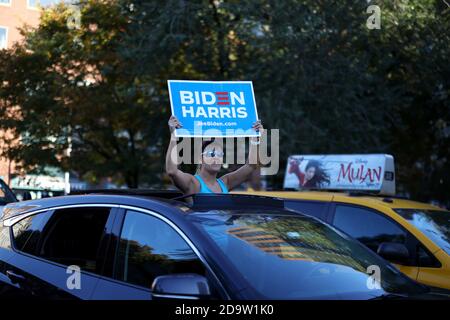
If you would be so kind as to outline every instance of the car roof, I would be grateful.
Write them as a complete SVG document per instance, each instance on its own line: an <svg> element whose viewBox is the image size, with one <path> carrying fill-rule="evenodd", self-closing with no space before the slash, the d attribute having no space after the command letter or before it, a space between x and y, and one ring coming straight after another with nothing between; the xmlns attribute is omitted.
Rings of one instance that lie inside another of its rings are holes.
<svg viewBox="0 0 450 320"><path fill-rule="evenodd" d="M34 200L11 203L5 206L0 220L8 219L17 216L34 211L74 205L105 204L131 206L155 210L161 213L176 213L185 215L194 212L214 210L247 210L256 208L266 210L272 208L276 208L280 210L288 210L284 208L284 200L274 197L249 195L221 194L208 195L204 194L195 194L173 199L158 198L153 196L124 194L96 194L90 194L59 196ZM193 203L188 203L181 201L187 197L192 197Z"/></svg>
<svg viewBox="0 0 450 320"><path fill-rule="evenodd" d="M17 202L8 204L4 207L2 219L6 219L32 211L50 209L50 208L66 206L84 204L95 204L127 205L145 208L151 207L153 208L157 207L174 208L170 204L170 200L161 199L142 196L123 195L103 194L89 194L87 195L77 195L59 196L33 200Z"/></svg>
<svg viewBox="0 0 450 320"><path fill-rule="evenodd" d="M394 209L407 208L411 209L434 210L445 210L436 206L426 203L411 200L397 197L376 195L372 195L364 193L353 192L338 192L316 191L252 191L250 192L234 192L237 194L252 194L256 195L278 197L288 199L310 200L321 201L332 201L357 204L370 206L371 205L376 205Z"/></svg>

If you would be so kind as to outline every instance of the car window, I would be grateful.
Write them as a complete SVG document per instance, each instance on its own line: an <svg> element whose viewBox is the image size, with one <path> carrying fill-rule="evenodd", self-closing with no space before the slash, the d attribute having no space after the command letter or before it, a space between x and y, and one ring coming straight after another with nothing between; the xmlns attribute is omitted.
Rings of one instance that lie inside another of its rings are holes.
<svg viewBox="0 0 450 320"><path fill-rule="evenodd" d="M406 243L406 231L401 228L391 220L374 211L352 206L336 205L335 216L334 214L333 225L363 243L372 250L376 252L380 243L385 242Z"/></svg>
<svg viewBox="0 0 450 320"><path fill-rule="evenodd" d="M76 265L83 271L99 273L98 251L108 217L110 212L110 208L72 208L70 209L56 210L50 218L48 222L45 226L40 241L38 256L65 265Z"/></svg>
<svg viewBox="0 0 450 320"><path fill-rule="evenodd" d="M422 245L418 245L417 250L418 265L421 267L434 268L438 268L442 266L438 259L432 255L429 251L425 249Z"/></svg>
<svg viewBox="0 0 450 320"><path fill-rule="evenodd" d="M448 254L450 254L450 212L441 210L432 210L410 209L395 209L396 212L426 235L429 238L443 250Z"/></svg>
<svg viewBox="0 0 450 320"><path fill-rule="evenodd" d="M155 277L162 275L181 273L193 273L205 275L205 269L202 263L186 242L173 228L163 221L155 217L143 213L132 211L127 211L121 234L115 274L116 279L148 288L150 288Z"/></svg>
<svg viewBox="0 0 450 320"><path fill-rule="evenodd" d="M285 208L293 210L298 211L302 213L316 217L320 219L325 220L326 218L326 213L327 203L323 202L315 201L306 201L290 200L286 200L285 203Z"/></svg>
<svg viewBox="0 0 450 320"><path fill-rule="evenodd" d="M46 213L41 213L30 216L21 220L12 226L13 244L15 249L29 254L36 254L36 248L44 226L50 215L50 212L44 212Z"/></svg>

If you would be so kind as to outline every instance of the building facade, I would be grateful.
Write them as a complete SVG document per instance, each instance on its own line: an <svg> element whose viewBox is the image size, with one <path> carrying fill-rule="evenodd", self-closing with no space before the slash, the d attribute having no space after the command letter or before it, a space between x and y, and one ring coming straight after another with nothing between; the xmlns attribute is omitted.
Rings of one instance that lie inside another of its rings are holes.
<svg viewBox="0 0 450 320"><path fill-rule="evenodd" d="M38 26L40 17L40 9L38 0L0 0L0 49L4 49L11 48L15 42L20 42L22 39L19 29L26 25L33 27ZM2 158L0 161L0 177L8 184L10 184L11 176L14 172L15 166L13 162L8 159ZM0 135L8 135L8 132L0 132Z"/></svg>
<svg viewBox="0 0 450 320"><path fill-rule="evenodd" d="M16 42L20 43L23 39L19 30L25 26L36 27L39 25L40 18L43 8L58 2L57 0L0 0L0 50L11 48ZM0 158L0 178L12 187L15 171L15 163L9 159L4 158ZM0 137L11 137L10 132L0 131ZM5 146L0 144L0 148L5 148ZM2 138L0 141L4 141Z"/></svg>
<svg viewBox="0 0 450 320"><path fill-rule="evenodd" d="M33 27L38 25L40 16L39 0L0 0L0 48L7 48L12 46L14 42L20 41L21 39L19 28L24 26L26 24Z"/></svg>

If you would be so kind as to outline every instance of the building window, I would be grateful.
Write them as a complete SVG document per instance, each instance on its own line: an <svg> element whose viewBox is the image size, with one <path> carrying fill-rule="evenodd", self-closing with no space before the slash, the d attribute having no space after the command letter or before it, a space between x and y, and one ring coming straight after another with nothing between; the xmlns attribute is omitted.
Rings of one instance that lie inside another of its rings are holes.
<svg viewBox="0 0 450 320"><path fill-rule="evenodd" d="M63 2L60 0L27 0L28 9L29 8L37 9L40 5L42 7L46 7L57 3L59 2ZM66 2L68 2L67 0ZM0 0L1 1L3 0Z"/></svg>
<svg viewBox="0 0 450 320"><path fill-rule="evenodd" d="M40 2L39 0L27 0L27 6L30 8L38 8L38 6Z"/></svg>
<svg viewBox="0 0 450 320"><path fill-rule="evenodd" d="M11 0L0 0L0 5L11 6Z"/></svg>
<svg viewBox="0 0 450 320"><path fill-rule="evenodd" d="M7 48L7 43L8 29L5 27L0 27L0 49L4 49Z"/></svg>

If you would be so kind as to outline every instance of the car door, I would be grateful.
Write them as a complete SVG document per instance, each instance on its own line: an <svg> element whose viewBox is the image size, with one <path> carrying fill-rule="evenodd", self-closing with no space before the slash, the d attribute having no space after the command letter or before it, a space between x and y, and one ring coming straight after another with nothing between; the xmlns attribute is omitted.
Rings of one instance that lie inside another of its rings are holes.
<svg viewBox="0 0 450 320"><path fill-rule="evenodd" d="M2 297L25 297L29 298L34 296L28 288L32 287L31 282L35 282L36 279L31 280L33 275L27 273L18 266L15 265L17 260L17 254L34 251L36 248L36 237L39 236L43 226L51 213L50 211L45 211L30 216L24 217L18 222L11 226L3 224L2 229L4 234L3 241L9 240L7 245L1 245L5 249L2 255L2 266L0 271L2 279ZM30 268L34 265L32 261ZM7 253L9 257L6 258Z"/></svg>
<svg viewBox="0 0 450 320"><path fill-rule="evenodd" d="M102 243L104 242L105 228L113 217L110 206L91 206L73 206L58 210L42 212L25 217L11 226L13 243L12 247L15 253L8 262L5 273L16 287L21 289L23 293L31 297L54 299L90 299L102 269L104 256Z"/></svg>
<svg viewBox="0 0 450 320"><path fill-rule="evenodd" d="M374 252L377 252L378 246L383 242L403 243L408 249L410 255L408 265L403 265L396 264L400 271L407 275L412 279L417 280L419 270L417 260L417 241L409 232L393 220L379 212L371 209L355 205L339 204L333 204L333 213L330 218L331 224L361 242Z"/></svg>
<svg viewBox="0 0 450 320"><path fill-rule="evenodd" d="M147 300L152 298L151 293L151 288L153 281L157 276L173 274L193 273L205 276L209 279L213 293L218 295L215 290L216 286L205 266L191 247L185 240L180 233L161 216L156 213L139 211L139 210L123 210L122 219L118 219L120 226L116 226L114 232L116 236L112 238L109 248L104 277L100 279L93 295L93 299Z"/></svg>

